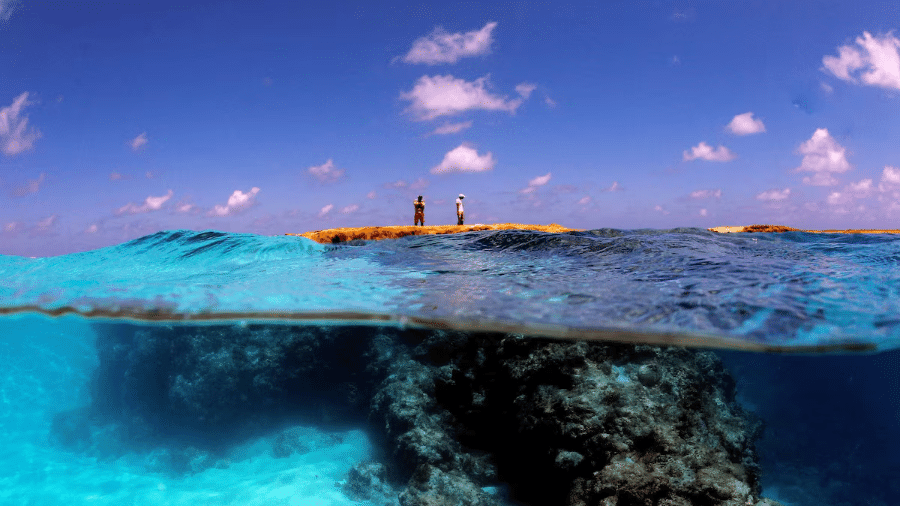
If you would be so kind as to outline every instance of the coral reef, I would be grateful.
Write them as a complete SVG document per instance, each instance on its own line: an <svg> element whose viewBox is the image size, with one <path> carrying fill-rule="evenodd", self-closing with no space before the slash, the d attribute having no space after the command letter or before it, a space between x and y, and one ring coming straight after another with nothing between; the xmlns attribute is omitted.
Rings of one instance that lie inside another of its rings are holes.
<svg viewBox="0 0 900 506"><path fill-rule="evenodd" d="M157 326L105 325L97 331L100 363L93 385L93 406L59 414L53 424L54 441L73 450L109 456L125 447L150 454L154 466L185 473L228 464L218 454L222 447L255 433L272 433L272 456L283 457L329 443L295 428L284 429L289 423L304 422L322 426L365 427L380 450L375 461L357 464L342 487L346 495L379 504L488 506L505 504L614 505L710 505L735 506L777 504L759 499L759 472L754 444L762 425L735 403L734 383L714 353L626 344L551 341L513 335L340 326Z"/></svg>

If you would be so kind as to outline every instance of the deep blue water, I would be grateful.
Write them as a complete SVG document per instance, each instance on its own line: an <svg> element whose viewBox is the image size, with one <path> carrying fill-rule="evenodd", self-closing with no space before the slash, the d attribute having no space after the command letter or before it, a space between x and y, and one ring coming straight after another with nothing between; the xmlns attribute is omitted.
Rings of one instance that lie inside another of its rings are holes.
<svg viewBox="0 0 900 506"><path fill-rule="evenodd" d="M54 414L89 403L91 378L98 364L95 323L118 321L150 326L261 322L335 326L359 324L511 331L537 337L677 344L718 349L737 382L740 401L763 419L767 428L759 444L765 494L786 504L900 504L900 354L900 237L889 235L749 234L720 235L696 229L619 231L606 229L563 234L516 231L476 232L445 236L418 236L384 241L321 245L303 238L186 231L162 232L101 250L48 258L0 257L0 404L0 504L355 504L332 485L344 479L349 466L371 455L371 444L363 433L350 429L336 442L292 459L269 460L258 439L236 445L231 466L179 478L124 458L107 461L57 447L47 441Z"/></svg>

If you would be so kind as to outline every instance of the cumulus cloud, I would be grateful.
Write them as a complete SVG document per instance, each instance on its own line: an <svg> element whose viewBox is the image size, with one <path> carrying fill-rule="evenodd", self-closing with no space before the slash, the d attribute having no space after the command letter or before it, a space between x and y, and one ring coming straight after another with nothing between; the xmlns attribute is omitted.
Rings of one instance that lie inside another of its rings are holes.
<svg viewBox="0 0 900 506"><path fill-rule="evenodd" d="M839 56L827 56L823 57L824 70L843 80L854 83L900 90L900 40L891 33L873 37L869 32L863 32L863 35L855 40L856 45L846 45L838 48Z"/></svg>
<svg viewBox="0 0 900 506"><path fill-rule="evenodd" d="M663 214L663 215L667 215L671 212L665 209L660 205L656 205L654 208L654 210Z"/></svg>
<svg viewBox="0 0 900 506"><path fill-rule="evenodd" d="M190 203L183 203L179 205L177 205L176 210L180 213L186 213L190 212L195 209L194 205Z"/></svg>
<svg viewBox="0 0 900 506"><path fill-rule="evenodd" d="M349 214L354 212L358 210L359 206L355 204L351 204L341 209L341 213L345 214Z"/></svg>
<svg viewBox="0 0 900 506"><path fill-rule="evenodd" d="M315 177L320 181L328 183L338 181L344 174L344 169L337 169L334 164L332 159L328 159L324 164L317 166L313 166L308 168L307 172Z"/></svg>
<svg viewBox="0 0 900 506"><path fill-rule="evenodd" d="M701 159L709 161L724 162L734 160L737 156L727 148L721 145L715 149L708 145L704 142L700 142L697 146L691 148L691 152L685 151L683 153L683 161L691 161L697 159Z"/></svg>
<svg viewBox="0 0 900 506"><path fill-rule="evenodd" d="M24 92L16 97L11 105L0 109L0 151L9 156L16 155L32 148L34 142L41 137L41 133L36 129L28 127L28 117L23 114L23 110L33 103L28 101L29 92Z"/></svg>
<svg viewBox="0 0 900 506"><path fill-rule="evenodd" d="M18 197L24 196L36 193L39 191L41 185L45 179L45 173L41 172L37 180L30 180L28 184L22 187L16 188L13 193L13 194Z"/></svg>
<svg viewBox="0 0 900 506"><path fill-rule="evenodd" d="M867 196L873 191L874 187L872 179L864 179L860 181L855 183L850 183L847 187L847 191L857 196Z"/></svg>
<svg viewBox="0 0 900 506"><path fill-rule="evenodd" d="M118 209L115 214L119 215L126 214L139 214L159 210L165 202L166 202L173 196L173 191L170 189L167 194L159 197L149 196L147 197L142 205L130 203Z"/></svg>
<svg viewBox="0 0 900 506"><path fill-rule="evenodd" d="M788 188L782 189L784 190L773 189L765 191L757 195L756 199L763 201L781 201L786 200L789 196L792 191Z"/></svg>
<svg viewBox="0 0 900 506"><path fill-rule="evenodd" d="M97 232L99 228L97 224L91 224L86 230L85 228L85 233L89 234L93 234Z"/></svg>
<svg viewBox="0 0 900 506"><path fill-rule="evenodd" d="M123 175L119 173L115 172L112 172L109 177L110 180L113 181L123 179Z"/></svg>
<svg viewBox="0 0 900 506"><path fill-rule="evenodd" d="M37 231L46 231L53 227L59 217L56 215L52 215L40 221L36 225Z"/></svg>
<svg viewBox="0 0 900 506"><path fill-rule="evenodd" d="M0 22L4 22L9 20L13 12L18 6L20 2L17 0L0 0Z"/></svg>
<svg viewBox="0 0 900 506"><path fill-rule="evenodd" d="M578 201L578 204L583 205L585 205L591 202L591 198L589 196L585 196Z"/></svg>
<svg viewBox="0 0 900 506"><path fill-rule="evenodd" d="M699 215L703 217L707 216L708 214L708 213L707 209L704 208L699 210Z"/></svg>
<svg viewBox="0 0 900 506"><path fill-rule="evenodd" d="M8 233L13 233L18 231L21 225L17 222L8 222L4 227L4 231Z"/></svg>
<svg viewBox="0 0 900 506"><path fill-rule="evenodd" d="M429 181L424 178L420 177L414 182L409 185L409 188L416 191L425 189L430 185Z"/></svg>
<svg viewBox="0 0 900 506"><path fill-rule="evenodd" d="M544 100L545 104L549 107L552 108L556 107L557 103L557 102L552 99L548 96L546 96Z"/></svg>
<svg viewBox="0 0 900 506"><path fill-rule="evenodd" d="M377 194L375 190L371 190L367 195L367 198L371 200L375 199L377 198Z"/></svg>
<svg viewBox="0 0 900 506"><path fill-rule="evenodd" d="M333 208L333 204L330 204L323 206L318 214L318 217L321 218L327 215Z"/></svg>
<svg viewBox="0 0 900 506"><path fill-rule="evenodd" d="M604 191L609 192L621 191L621 187L617 181L614 181L611 186L605 189Z"/></svg>
<svg viewBox="0 0 900 506"><path fill-rule="evenodd" d="M438 26L430 35L416 40L408 53L404 56L403 61L407 63L422 63L432 65L444 63L455 63L461 58L482 55L490 52L490 47L493 41L492 34L493 29L497 26L497 22L488 22L482 29L463 33L449 33Z"/></svg>
<svg viewBox="0 0 900 506"><path fill-rule="evenodd" d="M885 166L883 170L879 188L882 192L892 188L900 187L900 168L889 166Z"/></svg>
<svg viewBox="0 0 900 506"><path fill-rule="evenodd" d="M458 133L471 127L473 123L472 121L465 121L467 122L451 123L446 123L443 125L436 128L432 133L436 135L441 135Z"/></svg>
<svg viewBox="0 0 900 506"><path fill-rule="evenodd" d="M465 144L461 145L447 153L440 164L432 168L430 172L434 174L454 172L478 172L492 170L496 162L491 152L482 155L478 155L477 150Z"/></svg>
<svg viewBox="0 0 900 506"><path fill-rule="evenodd" d="M128 142L133 151L137 151L144 147L148 142L147 134L144 132Z"/></svg>
<svg viewBox="0 0 900 506"><path fill-rule="evenodd" d="M529 83L521 83L515 87L516 92L525 99L529 98L531 94L537 87L536 85Z"/></svg>
<svg viewBox="0 0 900 506"><path fill-rule="evenodd" d="M547 174L533 178L534 179L529 180L528 186L519 192L525 194L533 193L537 188L546 184L549 182L552 176L549 171Z"/></svg>
<svg viewBox="0 0 900 506"><path fill-rule="evenodd" d="M720 188L715 190L699 190L693 191L690 195L691 199L696 199L721 198L722 192Z"/></svg>
<svg viewBox="0 0 900 506"><path fill-rule="evenodd" d="M429 120L442 116L454 115L471 110L482 110L514 112L522 103L522 99L508 100L504 97L491 94L488 89L489 85L488 76L484 76L471 82L455 78L451 75L444 76L422 76L416 83L412 90L401 94L401 99L412 102L406 111L414 113L419 120Z"/></svg>
<svg viewBox="0 0 900 506"><path fill-rule="evenodd" d="M742 114L736 115L727 126L730 131L736 135L749 135L758 133L762 133L766 131L764 124L760 119L753 118L753 112L748 112Z"/></svg>
<svg viewBox="0 0 900 506"><path fill-rule="evenodd" d="M245 193L239 190L235 190L229 198L226 205L217 205L210 211L209 215L214 216L226 216L235 214L249 208L255 203L255 199L260 190L258 187L253 187L249 192Z"/></svg>
<svg viewBox="0 0 900 506"><path fill-rule="evenodd" d="M797 153L804 155L801 165L795 170L799 171L814 172L813 176L803 178L803 182L810 185L821 186L830 186L838 183L832 174L845 172L852 167L846 159L846 149L838 144L825 127L816 130L810 139L801 144Z"/></svg>

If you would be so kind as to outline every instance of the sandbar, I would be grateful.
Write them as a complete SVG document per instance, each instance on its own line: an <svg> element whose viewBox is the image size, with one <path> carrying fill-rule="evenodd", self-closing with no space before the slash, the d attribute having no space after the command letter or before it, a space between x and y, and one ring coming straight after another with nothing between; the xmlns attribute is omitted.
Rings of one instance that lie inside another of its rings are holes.
<svg viewBox="0 0 900 506"><path fill-rule="evenodd" d="M831 234L835 233L846 234L896 234L900 233L900 229L837 229L811 230L799 229L787 226L779 225L750 225L748 226L720 226L707 229L709 231L721 233L743 233L766 232L773 232L777 233L795 231L813 233L818 233Z"/></svg>
<svg viewBox="0 0 900 506"><path fill-rule="evenodd" d="M350 228L340 228L312 231L299 234L288 233L284 235L305 237L324 244L340 243L355 240L370 240L393 239L411 235L453 234L473 231L496 230L528 230L555 233L578 231L580 229L571 229L557 224L543 225L508 223L498 224L450 225L424 226L377 226Z"/></svg>

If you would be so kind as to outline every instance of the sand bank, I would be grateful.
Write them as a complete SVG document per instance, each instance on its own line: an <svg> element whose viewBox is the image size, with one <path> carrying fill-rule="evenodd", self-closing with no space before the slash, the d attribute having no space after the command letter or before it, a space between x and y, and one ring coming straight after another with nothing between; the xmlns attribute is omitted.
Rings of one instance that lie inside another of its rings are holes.
<svg viewBox="0 0 900 506"><path fill-rule="evenodd" d="M720 226L707 229L710 231L721 233L732 233L773 232L781 232L796 231L812 233L831 233L854 234L864 233L871 234L895 234L900 233L900 229L837 229L815 230L806 230L780 225L750 225L748 226Z"/></svg>
<svg viewBox="0 0 900 506"><path fill-rule="evenodd" d="M429 226L381 226L350 228L339 228L307 232L300 234L284 234L291 236L300 236L308 238L320 243L339 243L357 239L366 240L392 239L412 235L450 234L474 231L493 230L529 230L556 233L577 231L557 224L539 225L508 223L500 224L451 225Z"/></svg>

